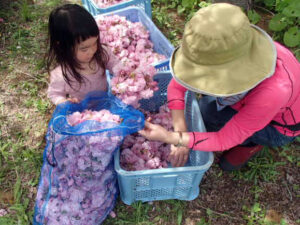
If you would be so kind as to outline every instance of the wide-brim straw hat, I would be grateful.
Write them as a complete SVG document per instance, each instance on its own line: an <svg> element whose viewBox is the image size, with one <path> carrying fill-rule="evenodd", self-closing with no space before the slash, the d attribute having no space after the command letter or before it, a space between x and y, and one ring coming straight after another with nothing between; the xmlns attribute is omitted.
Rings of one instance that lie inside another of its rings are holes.
<svg viewBox="0 0 300 225"><path fill-rule="evenodd" d="M248 18L242 10L237 6L226 3L216 3L204 8L200 9L185 26L182 42L180 47L173 52L170 62L171 71L174 78L177 82L192 91L213 96L222 97L230 96L242 93L248 91L267 78L274 74L276 63L276 49L272 39L265 31L254 25L250 24Z"/></svg>

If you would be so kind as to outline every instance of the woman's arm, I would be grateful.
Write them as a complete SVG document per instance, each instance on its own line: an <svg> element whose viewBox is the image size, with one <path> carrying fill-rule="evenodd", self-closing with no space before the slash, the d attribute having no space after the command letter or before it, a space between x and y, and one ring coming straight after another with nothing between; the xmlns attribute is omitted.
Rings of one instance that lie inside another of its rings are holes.
<svg viewBox="0 0 300 225"><path fill-rule="evenodd" d="M195 150L206 151L223 151L242 143L249 137L269 124L270 122L279 111L286 103L289 98L290 92L288 91L282 90L274 85L271 87L267 85L261 85L254 89L247 95L243 101L243 107L226 123L224 127L217 132L182 132L182 143L183 145ZM170 144L176 144L180 142L180 135L176 132L169 132L159 127L147 124L145 130L141 134L152 140L158 140Z"/></svg>
<svg viewBox="0 0 300 225"><path fill-rule="evenodd" d="M185 93L187 90L186 88L180 85L173 79L169 83L167 92L168 104L169 109L174 110L183 110L185 107Z"/></svg>

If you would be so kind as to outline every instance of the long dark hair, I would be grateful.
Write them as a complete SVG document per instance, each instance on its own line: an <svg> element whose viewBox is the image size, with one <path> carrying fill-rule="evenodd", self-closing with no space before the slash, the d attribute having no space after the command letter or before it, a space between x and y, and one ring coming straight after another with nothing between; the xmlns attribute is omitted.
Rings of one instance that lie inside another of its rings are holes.
<svg viewBox="0 0 300 225"><path fill-rule="evenodd" d="M46 58L46 65L49 73L54 65L61 65L63 76L66 82L72 87L71 83L73 78L81 85L84 81L82 76L75 69L82 69L75 56L75 46L81 42L86 40L91 37L98 37L97 46L97 50L94 56L94 58L99 66L104 69L109 59L107 53L101 45L99 31L95 20L89 12L82 7L76 4L66 4L53 10L50 14L48 28L49 36L48 43L49 49Z"/></svg>

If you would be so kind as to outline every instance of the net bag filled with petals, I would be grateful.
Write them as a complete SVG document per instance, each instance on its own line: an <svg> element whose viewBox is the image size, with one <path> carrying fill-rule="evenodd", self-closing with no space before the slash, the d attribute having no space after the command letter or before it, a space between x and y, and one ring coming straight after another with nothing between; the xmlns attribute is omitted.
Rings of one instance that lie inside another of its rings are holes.
<svg viewBox="0 0 300 225"><path fill-rule="evenodd" d="M58 105L54 112L47 131L46 140L46 145L43 156L44 163L42 167L35 208L34 220L34 224L57 224L62 225L69 224L76 225L83 224L88 225L101 224L114 207L117 195L118 195L117 178L113 165L113 154L118 149L126 135L134 133L143 128L144 124L144 117L142 113L123 103L115 97L107 93L101 92L96 92L89 95L83 101L78 104L66 103Z"/></svg>

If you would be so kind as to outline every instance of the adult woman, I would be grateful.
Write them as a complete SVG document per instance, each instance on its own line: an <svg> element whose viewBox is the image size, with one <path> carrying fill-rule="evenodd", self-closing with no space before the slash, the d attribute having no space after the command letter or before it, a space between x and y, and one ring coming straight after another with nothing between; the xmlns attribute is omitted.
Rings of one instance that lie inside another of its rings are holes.
<svg viewBox="0 0 300 225"><path fill-rule="evenodd" d="M140 131L142 135L151 140L156 140L172 144L170 159L173 166L183 166L188 159L189 149L205 151L225 151L220 160L220 165L223 170L233 170L241 168L247 161L265 146L280 146L293 141L296 136L300 135L300 65L292 53L278 43L272 41L268 34L256 26L250 24L248 18L239 7L225 3L217 3L204 8L200 9L186 25L181 46L174 51L170 64L173 77L168 88L168 105L172 112L173 123L175 132L168 132L159 126L146 122L144 130ZM208 132L187 132L183 111L184 107L184 94L187 89L204 95L200 102L202 115Z"/></svg>

